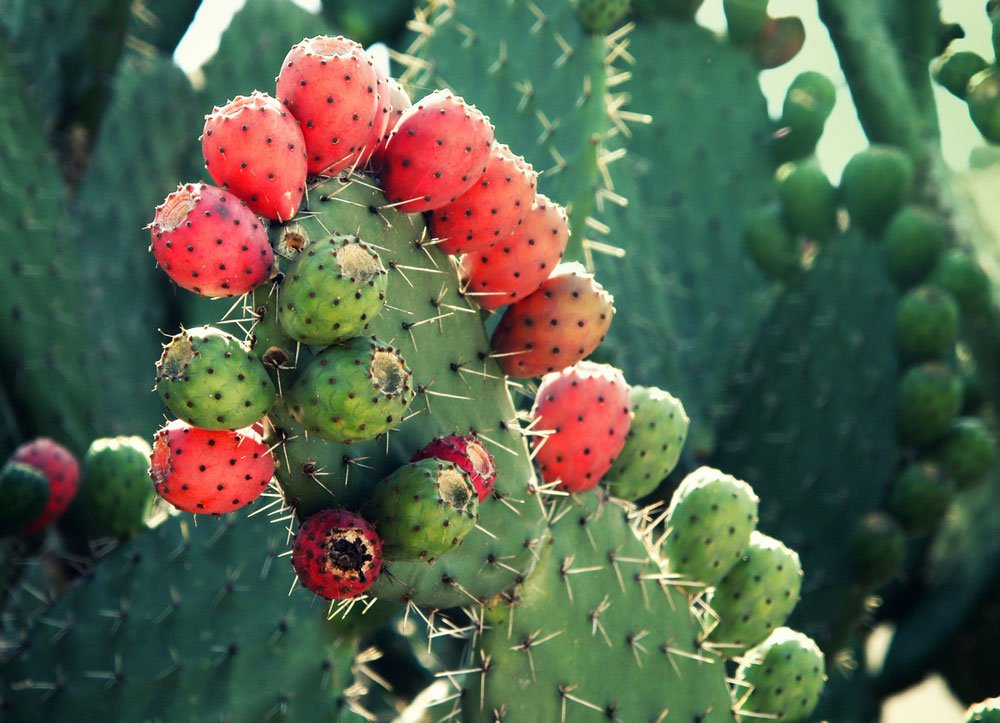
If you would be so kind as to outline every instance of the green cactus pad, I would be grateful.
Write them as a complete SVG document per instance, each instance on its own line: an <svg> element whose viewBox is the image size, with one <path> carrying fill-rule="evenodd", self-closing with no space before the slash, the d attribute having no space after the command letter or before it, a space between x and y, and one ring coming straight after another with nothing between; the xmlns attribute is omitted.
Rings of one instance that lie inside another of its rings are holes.
<svg viewBox="0 0 1000 723"><path fill-rule="evenodd" d="M887 582L901 571L905 553L905 537L898 523L890 516L881 512L871 512L864 516L856 525L850 536L849 548L855 576L863 585L874 588Z"/></svg>
<svg viewBox="0 0 1000 723"><path fill-rule="evenodd" d="M764 28L769 17L767 10L769 0L723 0L723 9L726 20L728 34L731 41L739 45L749 45L753 43Z"/></svg>
<svg viewBox="0 0 1000 723"><path fill-rule="evenodd" d="M895 339L898 354L904 362L944 359L952 352L958 335L959 319L959 306L947 292L932 286L922 286L913 289L902 297L897 309Z"/></svg>
<svg viewBox="0 0 1000 723"><path fill-rule="evenodd" d="M404 465L379 483L369 504L365 509L383 541L386 559L408 561L422 560L428 561L457 547L474 527L478 518L478 498L471 480L462 470L452 463L434 459L427 459Z"/></svg>
<svg viewBox="0 0 1000 723"><path fill-rule="evenodd" d="M995 466L998 458L997 446L992 431L978 418L974 417L958 418L952 425L942 444L940 452L940 461L945 471L955 482L961 491L984 483Z"/></svg>
<svg viewBox="0 0 1000 723"><path fill-rule="evenodd" d="M900 473L894 482L888 504L889 510L906 532L912 535L923 534L934 530L940 522L955 496L955 484L936 463L924 461L911 464Z"/></svg>
<svg viewBox="0 0 1000 723"><path fill-rule="evenodd" d="M747 483L714 469L703 467L688 475L680 484L672 497L666 522L668 530L663 546L669 568L672 572L705 585L713 585L720 581L745 553L751 534L757 523L759 501L753 490Z"/></svg>
<svg viewBox="0 0 1000 723"><path fill-rule="evenodd" d="M817 241L826 241L837 231L837 191L817 163L807 161L782 165L777 171L778 191L784 220L792 232Z"/></svg>
<svg viewBox="0 0 1000 723"><path fill-rule="evenodd" d="M329 238L314 240L298 254L289 266L279 291L278 318L282 328L291 338L307 344L324 346L362 334L384 306L388 276L377 252L357 237L335 235Z"/></svg>
<svg viewBox="0 0 1000 723"><path fill-rule="evenodd" d="M786 225L780 208L776 205L770 205L754 212L747 220L744 232L744 239L747 251L750 257L764 276L772 280L788 281L802 271L802 255L799 242Z"/></svg>
<svg viewBox="0 0 1000 723"><path fill-rule="evenodd" d="M630 390L633 417L624 447L604 477L611 493L626 500L634 500L653 492L677 465L688 433L689 419L680 400L660 389L652 387L632 386Z"/></svg>
<svg viewBox="0 0 1000 723"><path fill-rule="evenodd" d="M400 424L415 393L411 371L398 350L373 338L357 337L319 352L309 364L288 394L288 403L292 416L309 431L331 441L349 444L374 439Z"/></svg>
<svg viewBox="0 0 1000 723"><path fill-rule="evenodd" d="M79 490L67 513L70 523L92 538L131 535L145 526L155 494L148 472L152 450L147 440L137 437L118 437L94 440L82 461L81 480Z"/></svg>
<svg viewBox="0 0 1000 723"><path fill-rule="evenodd" d="M285 526L269 523L265 515L251 517L239 513L217 520L207 518L194 525L189 517L176 516L116 547L60 602L42 613L26 634L26 646L0 669L0 683L7 720L166 721L260 721L282 714L290 720L340 721L349 715L347 689L354 684L354 644L335 638L312 594L300 589L288 595L294 574L287 559L279 555L287 546Z"/></svg>
<svg viewBox="0 0 1000 723"><path fill-rule="evenodd" d="M181 331L165 346L157 367L156 388L167 407L174 415L195 426L206 429L239 429L256 423L273 405L276 393L274 385L261 361L251 353L247 345L224 331L211 327L199 327Z"/></svg>
<svg viewBox="0 0 1000 723"><path fill-rule="evenodd" d="M912 368L901 377L898 386L897 425L899 433L904 441L917 444L928 444L944 437L960 409L962 400L961 379L943 363L929 362Z"/></svg>
<svg viewBox="0 0 1000 723"><path fill-rule="evenodd" d="M670 18L676 20L691 21L705 0L632 0L632 6L641 17L650 19L658 17Z"/></svg>
<svg viewBox="0 0 1000 723"><path fill-rule="evenodd" d="M947 241L947 227L942 219L930 209L918 206L907 206L898 212L890 222L883 239L888 273L897 284L904 288L920 282L933 270Z"/></svg>
<svg viewBox="0 0 1000 723"><path fill-rule="evenodd" d="M27 527L39 517L45 507L50 495L50 486L46 476L33 467L24 464L9 462L0 469L0 537L15 534Z"/></svg>
<svg viewBox="0 0 1000 723"><path fill-rule="evenodd" d="M485 625L474 655L474 674L482 664L482 680L466 675L461 718L469 723L502 720L506 723L531 723L562 720L587 723L617 719L623 721L679 720L723 723L732 721L722 662L696 646L696 609L689 607L688 589L668 585L648 550L629 523L627 510L591 492L566 499L551 510L551 544L540 550L541 560L534 573L511 591L492 601L484 614ZM657 681L653 686L639 681Z"/></svg>
<svg viewBox="0 0 1000 723"><path fill-rule="evenodd" d="M728 657L739 656L748 649L764 641L772 631L783 625L797 604L801 589L803 573L798 554L776 539L755 531L751 535L745 554L717 585L709 604L718 618L718 624L709 631L708 640L718 652Z"/></svg>
<svg viewBox="0 0 1000 723"><path fill-rule="evenodd" d="M748 653L737 670L735 693L738 699L736 711L740 720L748 721L772 717L791 723L806 720L816 706L824 687L826 678L825 659L815 642L806 636L788 628L779 628L762 644Z"/></svg>
<svg viewBox="0 0 1000 723"><path fill-rule="evenodd" d="M840 189L852 223L870 235L877 237L910 196L914 180L913 162L902 150L891 146L874 145L852 156L843 170Z"/></svg>

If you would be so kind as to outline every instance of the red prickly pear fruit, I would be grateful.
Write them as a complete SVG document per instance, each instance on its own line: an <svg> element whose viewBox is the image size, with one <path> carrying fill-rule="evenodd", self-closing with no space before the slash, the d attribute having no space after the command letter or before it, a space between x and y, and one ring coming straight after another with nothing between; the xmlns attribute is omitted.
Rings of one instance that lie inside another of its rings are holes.
<svg viewBox="0 0 1000 723"><path fill-rule="evenodd" d="M803 47L805 40L805 30L801 19L797 17L784 17L780 18L769 18L755 40L752 47L752 53L758 68L765 70L780 67L793 59Z"/></svg>
<svg viewBox="0 0 1000 723"><path fill-rule="evenodd" d="M386 144L381 180L387 200L405 212L414 213L438 209L454 201L472 187L485 174L494 138L492 125L484 114L447 90L436 90L402 113Z"/></svg>
<svg viewBox="0 0 1000 723"><path fill-rule="evenodd" d="M319 36L303 40L292 47L286 56L276 82L276 95L299 123L306 143L308 173L331 176L359 163L378 115L378 76L374 63L357 42L343 37Z"/></svg>
<svg viewBox="0 0 1000 723"><path fill-rule="evenodd" d="M267 94L255 91L249 96L238 96L207 116L201 139L206 168L215 182L240 197L254 213L276 221L288 221L297 213L305 191L306 173L306 150L304 138L296 121L277 100Z"/></svg>
<svg viewBox="0 0 1000 723"><path fill-rule="evenodd" d="M299 580L306 588L327 599L337 600L355 597L369 589L378 577L382 566L382 543L373 526L361 516L345 510L325 509L311 516L299 527L293 546L292 563Z"/></svg>
<svg viewBox="0 0 1000 723"><path fill-rule="evenodd" d="M484 175L454 202L436 210L430 219L430 230L436 239L445 239L438 247L448 254L470 253L487 249L516 231L531 208L537 183L537 174L523 158L512 153L508 146L494 142Z"/></svg>
<svg viewBox="0 0 1000 723"><path fill-rule="evenodd" d="M238 197L227 191L200 183L179 185L156 210L154 220L150 225L152 241L150 249L157 261L174 283L187 290L207 297L221 297L242 295L267 281L275 272L275 259L263 223Z"/></svg>
<svg viewBox="0 0 1000 723"><path fill-rule="evenodd" d="M48 438L39 438L20 445L9 460L30 466L42 473L48 480L50 492L46 505L38 517L21 531L21 535L31 535L42 531L63 515L78 491L80 473L78 461L68 449Z"/></svg>
<svg viewBox="0 0 1000 723"><path fill-rule="evenodd" d="M599 483L623 448L631 424L632 410L629 387L619 369L606 365L583 361L574 366L545 376L540 383L531 413L536 431L547 435L532 437L536 465L546 483L557 483L559 489L573 493L589 490Z"/></svg>
<svg viewBox="0 0 1000 723"><path fill-rule="evenodd" d="M412 106L411 99L401 84L393 78L388 78L389 98L390 111L387 118L387 124L370 160L370 167L378 173L384 166L385 161L384 156L385 148L392 131L406 110Z"/></svg>
<svg viewBox="0 0 1000 723"><path fill-rule="evenodd" d="M597 348L606 335L615 312L613 298L580 263L561 263L536 291L511 305L503 315L491 339L492 350L504 372L513 377L528 378L563 369L585 358Z"/></svg>
<svg viewBox="0 0 1000 723"><path fill-rule="evenodd" d="M392 114L392 103L390 87L390 80L380 68L377 62L373 64L376 77L376 91L377 101L375 117L363 145L362 151L358 159L358 166L367 163L372 157L389 131L389 125Z"/></svg>
<svg viewBox="0 0 1000 723"><path fill-rule="evenodd" d="M468 475L477 493L479 502L483 502L492 492L496 479L496 469L493 457L475 435L451 435L441 438L437 438L414 454L410 461L411 463L430 458L451 462Z"/></svg>
<svg viewBox="0 0 1000 723"><path fill-rule="evenodd" d="M539 193L534 204L514 233L485 250L467 253L462 259L461 268L466 295L473 296L482 308L491 310L517 301L538 289L562 258L569 236L568 220L564 209Z"/></svg>
<svg viewBox="0 0 1000 723"><path fill-rule="evenodd" d="M157 492L178 509L198 514L224 514L252 503L266 489L274 474L274 461L270 450L257 433L250 428L238 430L207 430L195 427L181 420L174 420L156 432L151 458L150 475Z"/></svg>

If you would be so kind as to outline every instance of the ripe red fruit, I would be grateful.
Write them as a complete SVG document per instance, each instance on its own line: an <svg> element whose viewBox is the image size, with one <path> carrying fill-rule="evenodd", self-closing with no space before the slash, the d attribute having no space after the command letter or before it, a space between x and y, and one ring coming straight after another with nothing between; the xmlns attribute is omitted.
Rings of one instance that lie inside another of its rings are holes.
<svg viewBox="0 0 1000 723"><path fill-rule="evenodd" d="M21 445L15 451L10 461L22 463L37 469L48 479L50 490L48 500L42 512L34 521L21 531L21 535L30 535L42 531L59 518L69 506L76 494L79 483L79 463L69 450L48 438L39 438Z"/></svg>
<svg viewBox="0 0 1000 723"><path fill-rule="evenodd" d="M150 248L157 262L178 286L198 294L211 297L241 295L261 285L271 277L275 269L274 255L263 223L238 197L224 190L200 183L181 185L158 208L150 225L152 240Z"/></svg>
<svg viewBox="0 0 1000 723"><path fill-rule="evenodd" d="M151 459L150 474L157 492L178 509L199 514L224 514L240 508L256 500L267 487L274 474L274 461L271 453L257 432L250 428L235 431L201 429L176 419L156 432Z"/></svg>
<svg viewBox="0 0 1000 723"><path fill-rule="evenodd" d="M492 124L480 111L446 90L437 90L422 99L403 113L389 137L384 152L383 187L387 200L403 211L412 213L438 209L454 201L476 183L485 172L494 138Z"/></svg>
<svg viewBox="0 0 1000 723"><path fill-rule="evenodd" d="M558 482L559 489L574 493L589 490L596 486L623 448L631 423L631 406L630 391L621 371L611 366L584 361L562 371L546 375L540 383L531 413L535 430L551 432L545 437L532 437L532 445L535 449L535 462L546 483Z"/></svg>
<svg viewBox="0 0 1000 723"><path fill-rule="evenodd" d="M338 600L358 596L370 588L380 574L382 563L382 543L373 526L359 515L343 510L327 509L314 514L303 522L296 535L292 555L292 564L300 581L305 587L324 598Z"/></svg>
<svg viewBox="0 0 1000 723"><path fill-rule="evenodd" d="M516 231L531 208L537 183L537 174L523 158L512 153L508 146L494 142L484 174L472 187L453 202L436 210L431 217L430 228L434 238L445 239L438 247L448 254L470 253L484 250L501 241Z"/></svg>
<svg viewBox="0 0 1000 723"><path fill-rule="evenodd" d="M471 435L452 435L436 439L415 453L410 462L431 458L452 462L469 476L477 493L479 502L483 502L492 492L496 479L496 469L493 457L476 436Z"/></svg>
<svg viewBox="0 0 1000 723"><path fill-rule="evenodd" d="M386 126L370 159L370 167L377 172L384 167L384 151L390 135L402 114L413 105L408 94L399 82L392 78L388 78L389 100L389 112Z"/></svg>
<svg viewBox="0 0 1000 723"><path fill-rule="evenodd" d="M501 319L491 339L491 346L504 373L519 378L528 378L563 369L585 358L599 346L610 326L614 313L613 299L578 262L560 264L546 281L534 292L510 306Z"/></svg>
<svg viewBox="0 0 1000 723"><path fill-rule="evenodd" d="M534 292L554 270L562 257L569 238L568 220L564 209L539 193L534 204L514 233L485 250L467 253L462 259L461 269L466 294L475 298L480 307L491 310L514 302Z"/></svg>
<svg viewBox="0 0 1000 723"><path fill-rule="evenodd" d="M288 221L297 213L305 191L306 173L306 150L304 138L296 121L276 99L255 90L249 97L238 96L224 106L216 108L207 116L201 140L207 170L217 184L231 191L244 201L254 213L276 221Z"/></svg>
<svg viewBox="0 0 1000 723"><path fill-rule="evenodd" d="M330 176L359 163L363 153L372 151L370 137L374 126L379 122L378 75L373 62L357 42L343 37L319 36L302 40L291 48L284 60L276 84L276 95L298 122L306 142L308 173Z"/></svg>

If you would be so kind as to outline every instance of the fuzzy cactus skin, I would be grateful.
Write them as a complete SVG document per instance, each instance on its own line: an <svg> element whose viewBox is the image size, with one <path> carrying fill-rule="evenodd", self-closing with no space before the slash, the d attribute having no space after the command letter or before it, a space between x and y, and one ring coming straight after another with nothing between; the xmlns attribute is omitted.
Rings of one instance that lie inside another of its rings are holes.
<svg viewBox="0 0 1000 723"><path fill-rule="evenodd" d="M347 511L329 509L318 512L304 521L296 533L292 556L292 563L299 580L306 588L327 599L339 600L358 596L365 592L377 579L382 567L382 543L373 526L359 515Z"/></svg>

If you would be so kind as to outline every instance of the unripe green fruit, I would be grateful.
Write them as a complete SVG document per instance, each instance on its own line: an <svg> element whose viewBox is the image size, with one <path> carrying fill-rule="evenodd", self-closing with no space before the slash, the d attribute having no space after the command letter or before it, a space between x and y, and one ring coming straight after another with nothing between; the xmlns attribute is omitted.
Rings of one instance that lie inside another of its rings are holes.
<svg viewBox="0 0 1000 723"><path fill-rule="evenodd" d="M957 375L941 363L925 363L908 370L899 381L897 404L897 423L900 436L906 442L917 444L926 444L940 439L947 433L961 406L962 396L961 382Z"/></svg>
<svg viewBox="0 0 1000 723"><path fill-rule="evenodd" d="M573 4L577 18L581 25L590 32L602 34L614 29L626 16L630 8L629 0L573 0Z"/></svg>
<svg viewBox="0 0 1000 723"><path fill-rule="evenodd" d="M889 581L901 570L905 552L905 538L901 528L891 517L881 512L871 512L864 516L855 527L850 539L850 555L855 574L861 583L872 588L877 587Z"/></svg>
<svg viewBox="0 0 1000 723"><path fill-rule="evenodd" d="M723 0L723 8L726 20L729 38L735 45L746 45L752 43L763 29L768 19L767 7L769 0Z"/></svg>
<svg viewBox="0 0 1000 723"><path fill-rule="evenodd" d="M83 459L80 488L69 511L72 521L90 537L122 537L135 533L143 527L155 495L154 487L149 475L151 447L146 440L133 436L97 439L91 445Z"/></svg>
<svg viewBox="0 0 1000 723"><path fill-rule="evenodd" d="M884 235L884 245L888 273L899 286L905 288L921 281L933 270L947 242L948 230L944 220L929 209L917 206L906 206L893 217Z"/></svg>
<svg viewBox="0 0 1000 723"><path fill-rule="evenodd" d="M920 462L912 464L902 471L894 482L889 501L889 509L906 532L913 535L928 533L936 528L947 511L954 497L955 487L953 482L938 465L931 462Z"/></svg>
<svg viewBox="0 0 1000 723"><path fill-rule="evenodd" d="M785 281L789 280L798 274L802 267L801 254L798 241L785 225L780 209L776 206L769 206L753 213L747 222L744 231L744 238L748 252L762 273L770 279Z"/></svg>
<svg viewBox="0 0 1000 723"><path fill-rule="evenodd" d="M975 52L967 51L960 51L947 54L937 59L932 66L932 74L937 82L958 98L966 100L969 82L973 76L987 68L990 64Z"/></svg>
<svg viewBox="0 0 1000 723"><path fill-rule="evenodd" d="M973 417L956 419L944 440L940 452L940 460L945 470L955 482L960 490L968 489L984 482L996 465L998 455L996 442L990 430L979 418Z"/></svg>
<svg viewBox="0 0 1000 723"><path fill-rule="evenodd" d="M742 721L765 719L775 719L788 723L806 720L815 708L824 688L826 677L824 656L814 641L802 634L787 628L779 628L763 643L745 656L736 673L736 691L750 691L736 711Z"/></svg>
<svg viewBox="0 0 1000 723"><path fill-rule="evenodd" d="M813 71L806 71L795 78L790 86L785 98L780 122L781 127L776 133L774 139L774 152L780 162L799 159L812 154L823 132L825 124L834 106L836 99L836 89L832 82L823 74Z"/></svg>
<svg viewBox="0 0 1000 723"><path fill-rule="evenodd" d="M896 348L903 361L917 361L946 358L954 349L958 333L960 311L958 305L947 292L932 286L922 286L909 291L901 300L897 309L895 333Z"/></svg>
<svg viewBox="0 0 1000 723"><path fill-rule="evenodd" d="M971 119L977 128L988 141L995 143L1000 142L1000 70L993 65L972 76L968 83L966 97Z"/></svg>
<svg viewBox="0 0 1000 723"><path fill-rule="evenodd" d="M959 249L951 249L940 258L931 275L931 282L949 292L959 305L965 314L978 315L988 311L991 304L991 283L979 263L966 251Z"/></svg>
<svg viewBox="0 0 1000 723"><path fill-rule="evenodd" d="M779 182L778 191L784 220L792 232L819 241L826 241L837 231L837 194L836 190L820 167L814 162L787 163L778 169L777 176Z"/></svg>
<svg viewBox="0 0 1000 723"><path fill-rule="evenodd" d="M49 498L51 490L48 480L42 472L28 465L10 461L0 469L0 536L13 535L26 528L41 515Z"/></svg>
<svg viewBox="0 0 1000 723"><path fill-rule="evenodd" d="M914 169L912 161L902 150L891 146L874 145L854 155L848 162L844 169L841 182L841 193L853 224L873 236L878 236L910 196L913 187Z"/></svg>

